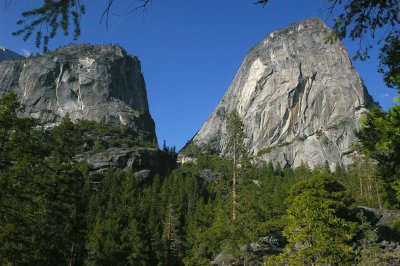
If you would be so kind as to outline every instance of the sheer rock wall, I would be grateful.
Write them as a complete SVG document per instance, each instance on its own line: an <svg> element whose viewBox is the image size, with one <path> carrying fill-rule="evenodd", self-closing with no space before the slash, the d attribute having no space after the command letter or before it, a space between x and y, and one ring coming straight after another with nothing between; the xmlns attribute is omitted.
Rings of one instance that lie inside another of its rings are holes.
<svg viewBox="0 0 400 266"><path fill-rule="evenodd" d="M300 165L302 161L313 167L328 161L332 169L337 162L347 164L351 162L350 156L352 143L356 142L354 131L358 128L360 120L372 104L372 98L368 93L359 75L354 68L341 41L331 44L325 42L331 30L319 19L311 18L270 34L251 50L244 60L238 72L220 103L193 139L193 143L202 149L211 149L222 154L226 154L226 119L229 113L236 110L242 118L245 126L246 145L251 155L258 155L259 159L293 167Z"/></svg>

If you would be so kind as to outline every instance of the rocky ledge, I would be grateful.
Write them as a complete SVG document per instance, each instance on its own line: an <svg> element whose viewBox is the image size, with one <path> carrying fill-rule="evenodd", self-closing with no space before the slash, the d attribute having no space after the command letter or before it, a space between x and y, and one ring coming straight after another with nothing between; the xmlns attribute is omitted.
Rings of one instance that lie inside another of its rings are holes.
<svg viewBox="0 0 400 266"><path fill-rule="evenodd" d="M76 156L76 160L81 161L85 161L91 165L92 169L92 174L101 173L110 169L116 168L121 169L126 171L131 170L134 176L142 180L146 179L157 174L163 177L167 175L175 167L175 161L169 154L158 149L143 147L138 147L134 148L110 148L98 153L87 152Z"/></svg>

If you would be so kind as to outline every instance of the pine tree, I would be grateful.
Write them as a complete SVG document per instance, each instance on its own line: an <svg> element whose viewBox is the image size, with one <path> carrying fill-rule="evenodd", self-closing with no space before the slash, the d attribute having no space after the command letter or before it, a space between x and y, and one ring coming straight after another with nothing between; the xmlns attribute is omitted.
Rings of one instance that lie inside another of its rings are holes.
<svg viewBox="0 0 400 266"><path fill-rule="evenodd" d="M179 223L178 216L173 208L172 204L169 204L164 222L163 229L163 239L165 248L164 261L164 265L176 265L179 263L179 259L181 246L181 241L179 237L179 231L178 233Z"/></svg>
<svg viewBox="0 0 400 266"><path fill-rule="evenodd" d="M356 224L352 222L346 217L350 212L348 209L352 201L348 194L345 192L344 187L328 174L322 174L310 178L296 185L292 191L293 200L291 205L287 211L287 225L283 232L289 243L286 251L281 257L290 264L308 264L312 265L327 264L342 264L344 265L354 263L355 255L350 242L356 233Z"/></svg>
<svg viewBox="0 0 400 266"><path fill-rule="evenodd" d="M400 206L400 182L398 181L400 177L400 129L400 105L390 108L387 113L377 107L376 107L370 112L362 123L360 130L357 135L360 140L363 152L368 158L372 158L378 162L378 172L383 184L385 192L384 199L386 200L386 204L398 207Z"/></svg>
<svg viewBox="0 0 400 266"><path fill-rule="evenodd" d="M0 102L0 128L3 132L0 153L1 157L0 186L0 229L0 260L7 264L32 264L37 265L78 264L83 262L83 246L85 230L85 221L84 217L86 200L85 185L86 168L84 163L75 162L73 158L76 147L71 142L67 144L59 138L68 139L74 128L65 127L64 121L49 132L44 132L38 125L36 121L28 118L18 118L18 111L22 110L14 95L8 94Z"/></svg>
<svg viewBox="0 0 400 266"><path fill-rule="evenodd" d="M7 93L0 100L0 215L0 261L5 264L14 264L19 263L24 264L37 261L35 258L39 253L37 246L38 243L32 238L36 233L36 228L41 229L37 227L38 211L42 207L41 194L36 179L41 177L38 173L38 167L41 163L42 159L41 157L43 152L40 145L40 134L39 130L35 130L36 123L33 119L19 118L18 113L24 109L18 102L15 94Z"/></svg>
<svg viewBox="0 0 400 266"><path fill-rule="evenodd" d="M245 135L244 134L244 125L238 113L235 111L228 115L226 127L227 131L227 148L229 152L232 163L232 221L236 221L237 217L237 184L239 177L239 169L240 159L244 157L246 153L245 151L244 142Z"/></svg>
<svg viewBox="0 0 400 266"><path fill-rule="evenodd" d="M163 143L162 151L167 152L168 152L168 148L166 142L166 140L164 140Z"/></svg>

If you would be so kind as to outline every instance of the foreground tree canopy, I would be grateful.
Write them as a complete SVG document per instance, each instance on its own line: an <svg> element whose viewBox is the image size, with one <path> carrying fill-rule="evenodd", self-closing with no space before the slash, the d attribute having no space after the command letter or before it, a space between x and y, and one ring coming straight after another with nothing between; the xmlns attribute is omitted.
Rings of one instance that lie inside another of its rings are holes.
<svg viewBox="0 0 400 266"><path fill-rule="evenodd" d="M292 189L293 202L287 211L287 225L283 232L289 243L287 247L287 251L280 257L291 265L312 264L310 265L327 264L351 265L354 261L355 255L350 243L357 231L357 224L348 219L351 212L352 197L346 192L345 187L332 177L326 174L313 176L305 181L296 184Z"/></svg>
<svg viewBox="0 0 400 266"><path fill-rule="evenodd" d="M381 179L382 183L385 187L385 195L384 195L387 205L394 205L400 208L400 105L398 105L385 112L377 107L370 112L362 124L358 136L363 147L364 154L369 158L375 160L378 164L379 175Z"/></svg>
<svg viewBox="0 0 400 266"><path fill-rule="evenodd" d="M364 59L368 57L368 52L369 44L365 43L365 38L390 38L399 34L397 27L400 21L399 15L400 7L399 1L393 0L384 1L354 0L350 1L336 0L328 0L327 17L330 17L337 9L342 8L344 11L335 20L334 29L335 33L335 37L342 38L349 37L353 40L360 40L360 49L356 56ZM80 19L85 13L85 6L82 0L57 0L49 1L45 0L36 8L23 12L17 24L21 26L20 30L13 33L16 35L22 35L24 40L29 39L33 33L36 35L36 44L39 48L42 45L47 48L48 41L56 36L57 31L61 29L65 36L69 36L71 25L73 25L73 35L74 39L78 38L81 34L80 23ZM116 0L105 1L106 7L101 16L100 21L105 21L108 28L108 16ZM130 10L132 12L136 10L146 8L151 2L151 0L130 0L136 2L136 6ZM266 6L269 0L259 0L253 3ZM383 36L376 36L378 31L383 28L385 32ZM43 28L50 28L49 33L43 34Z"/></svg>

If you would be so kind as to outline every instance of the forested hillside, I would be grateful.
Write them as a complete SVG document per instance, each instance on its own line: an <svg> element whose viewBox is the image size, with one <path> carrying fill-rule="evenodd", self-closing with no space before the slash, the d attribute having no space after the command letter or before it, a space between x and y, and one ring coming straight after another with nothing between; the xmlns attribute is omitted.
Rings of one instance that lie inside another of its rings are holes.
<svg viewBox="0 0 400 266"><path fill-rule="evenodd" d="M93 167L78 155L83 153L96 154L113 147L137 148L142 147L154 148L155 144L138 139L127 127L107 125L84 121L72 123L67 116L56 126L47 129L34 119L18 117L21 107L14 94L7 94L0 100L0 257L1 265L203 265L227 263L262 265L347 265L351 264L372 265L393 265L400 262L399 247L399 215L395 211L385 224L379 222L379 208L399 209L399 129L400 107L394 107L387 113L377 109L368 115L359 134L361 141L359 156L353 165L346 167L338 165L333 173L324 164L312 170L304 163L295 169L286 168L268 163L256 166L251 164L245 150L240 149L225 158L201 152L194 146L186 147L185 152L196 159L196 163L181 165L166 176L157 170L145 177L134 173L141 167L133 165L124 169L113 167L100 171L93 171ZM236 132L231 145L241 145L240 121L235 121L230 132ZM166 159L172 167L177 154L165 146ZM232 175L236 178L234 192L232 185ZM372 209L356 207L361 205L376 208ZM378 220L370 218L374 211ZM233 202L232 193L237 197Z"/></svg>

